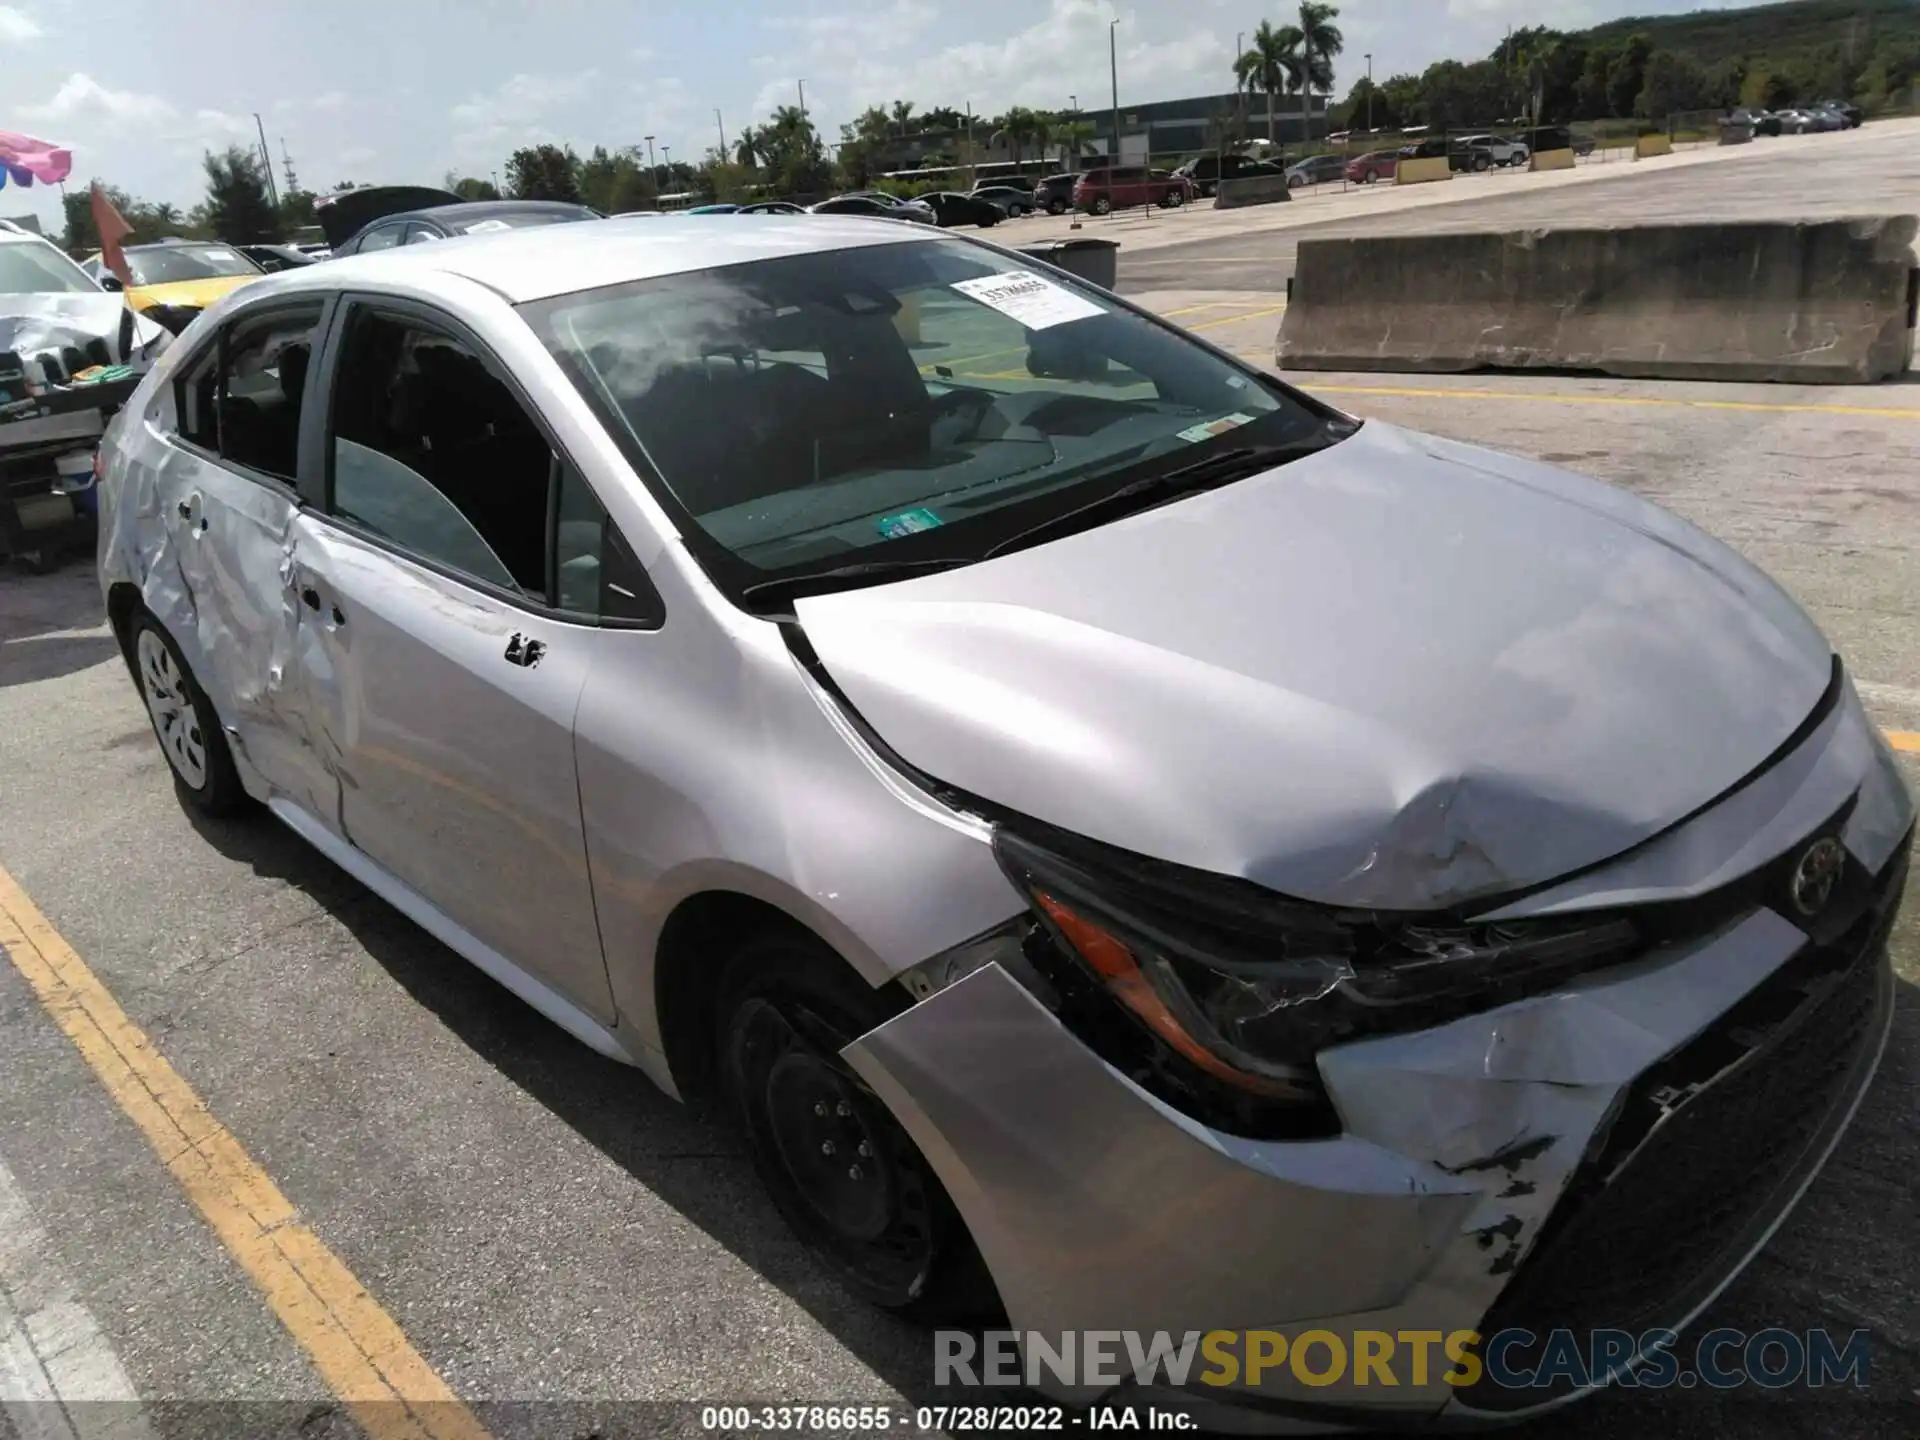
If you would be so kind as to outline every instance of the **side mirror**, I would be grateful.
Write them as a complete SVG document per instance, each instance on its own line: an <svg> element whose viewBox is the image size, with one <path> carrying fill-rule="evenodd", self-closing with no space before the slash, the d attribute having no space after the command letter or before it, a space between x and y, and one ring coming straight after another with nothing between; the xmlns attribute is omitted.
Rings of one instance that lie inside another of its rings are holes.
<svg viewBox="0 0 1920 1440"><path fill-rule="evenodd" d="M100 277L100 283L103 289L110 292L123 292L126 287L117 275L105 274Z"/></svg>

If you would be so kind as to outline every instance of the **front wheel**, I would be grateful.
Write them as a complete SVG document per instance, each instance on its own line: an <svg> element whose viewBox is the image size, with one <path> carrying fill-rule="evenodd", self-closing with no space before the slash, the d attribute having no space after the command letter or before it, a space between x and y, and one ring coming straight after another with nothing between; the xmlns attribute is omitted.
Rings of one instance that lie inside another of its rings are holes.
<svg viewBox="0 0 1920 1440"><path fill-rule="evenodd" d="M725 970L718 1009L720 1073L731 1113L744 1134L756 1170L789 1225L842 1284L871 1303L925 1320L965 1322L991 1318L999 1308L992 1280L958 1212L913 1140L839 1053L852 1040L891 1017L889 1007L835 955L807 939L775 934L747 943Z"/></svg>
<svg viewBox="0 0 1920 1440"><path fill-rule="evenodd" d="M1168 208L1178 208L1185 204L1186 198L1185 191L1176 189L1167 193L1165 203Z"/></svg>
<svg viewBox="0 0 1920 1440"><path fill-rule="evenodd" d="M133 624L132 641L136 679L155 733L182 801L210 816L230 816L244 809L248 801L213 706L197 683L173 639L152 615L142 612Z"/></svg>
<svg viewBox="0 0 1920 1440"><path fill-rule="evenodd" d="M1057 199L1049 199L1046 204L1047 213L1051 216L1057 216L1066 212L1067 206L1064 201Z"/></svg>
<svg viewBox="0 0 1920 1440"><path fill-rule="evenodd" d="M1103 216L1109 214L1112 209L1112 202L1110 198L1105 196L1101 196L1094 199L1090 205L1091 213L1097 216Z"/></svg>

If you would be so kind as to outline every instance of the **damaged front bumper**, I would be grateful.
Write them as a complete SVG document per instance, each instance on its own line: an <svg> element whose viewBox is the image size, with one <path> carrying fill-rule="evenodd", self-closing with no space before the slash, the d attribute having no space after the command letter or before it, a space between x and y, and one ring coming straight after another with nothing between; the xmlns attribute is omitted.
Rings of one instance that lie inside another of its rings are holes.
<svg viewBox="0 0 1920 1440"><path fill-rule="evenodd" d="M1620 863L1536 898L1543 910L1593 903L1731 900L1710 933L1527 999L1438 1027L1330 1048L1317 1062L1342 1133L1310 1141L1253 1141L1206 1127L1139 1088L1070 1033L1011 964L980 964L849 1046L844 1055L913 1135L968 1221L1017 1332L1158 1331L1331 1331L1351 1348L1355 1332L1678 1330L1714 1298L1771 1235L1832 1149L1870 1080L1890 1025L1893 981L1885 950L1911 852L1913 809L1897 768L1847 686L1843 700L1801 747L1726 802ZM1421 1385L1403 1364L1394 1382L1303 1384L1288 1367L1268 1369L1257 1386L1122 1387L1126 1397L1186 1407L1223 1429L1505 1420L1570 1399L1579 1389L1449 1385L1437 1351ZM1845 872L1816 918L1794 907L1795 867L1821 834L1845 845ZM1090 1404L1101 1392L1048 1385L1061 1399Z"/></svg>

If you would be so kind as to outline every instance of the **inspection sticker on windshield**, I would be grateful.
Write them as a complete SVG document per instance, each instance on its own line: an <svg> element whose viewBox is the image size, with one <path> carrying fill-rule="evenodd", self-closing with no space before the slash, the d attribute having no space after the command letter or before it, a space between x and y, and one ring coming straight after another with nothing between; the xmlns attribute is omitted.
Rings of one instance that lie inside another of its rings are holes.
<svg viewBox="0 0 1920 1440"><path fill-rule="evenodd" d="M1013 272L955 282L952 288L1006 315L1032 331L1106 313L1103 308L1068 289L1031 272Z"/></svg>
<svg viewBox="0 0 1920 1440"><path fill-rule="evenodd" d="M1193 443L1217 436L1251 422L1254 417L1243 413L1236 413L1177 432L1177 438Z"/></svg>
<svg viewBox="0 0 1920 1440"><path fill-rule="evenodd" d="M934 512L925 508L917 508L881 518L877 524L878 531L886 538L899 538L940 526L943 522Z"/></svg>

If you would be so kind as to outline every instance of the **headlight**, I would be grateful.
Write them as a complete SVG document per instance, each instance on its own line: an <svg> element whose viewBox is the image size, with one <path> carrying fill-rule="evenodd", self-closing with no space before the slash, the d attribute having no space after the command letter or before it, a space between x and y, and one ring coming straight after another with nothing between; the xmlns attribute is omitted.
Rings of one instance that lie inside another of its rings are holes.
<svg viewBox="0 0 1920 1440"><path fill-rule="evenodd" d="M1340 911L1288 899L1255 884L1136 856L1056 831L1000 826L993 844L1003 869L1025 894L1057 949L1151 1037L1160 1075L1198 1081L1202 1090L1232 1092L1256 1109L1324 1106L1313 1058L1328 1046L1374 1034L1419 1029L1547 987L1574 973L1630 958L1643 944L1635 923L1617 913L1525 922L1470 924L1449 914Z"/></svg>
<svg viewBox="0 0 1920 1440"><path fill-rule="evenodd" d="M156 305L148 308L144 313L175 335L182 333L202 311L202 307L181 305Z"/></svg>

